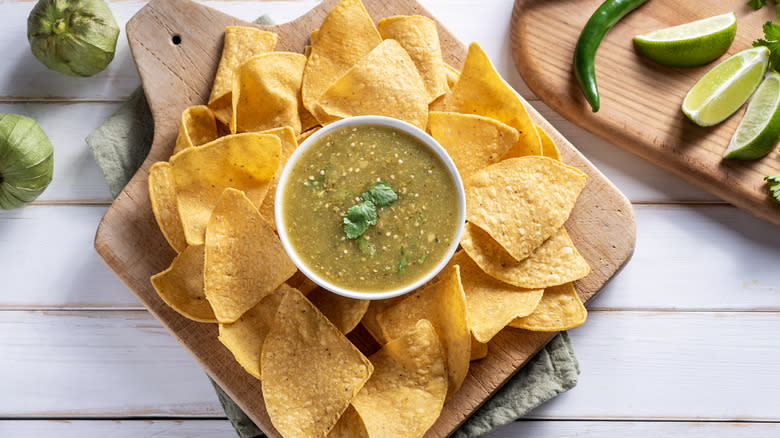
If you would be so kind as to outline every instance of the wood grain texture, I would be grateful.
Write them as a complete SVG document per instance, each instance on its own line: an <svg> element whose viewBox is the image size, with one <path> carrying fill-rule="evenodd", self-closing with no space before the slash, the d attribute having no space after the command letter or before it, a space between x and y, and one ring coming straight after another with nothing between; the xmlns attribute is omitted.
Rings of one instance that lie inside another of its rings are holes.
<svg viewBox="0 0 780 438"><path fill-rule="evenodd" d="M189 321L167 307L159 298L149 282L149 277L167 267L174 255L157 228L150 206L147 189L147 171L153 162L167 159L172 151L181 110L190 105L205 103L220 54L225 25L249 24L188 0L153 0L127 24L128 38L155 121L154 143L146 161L103 218L95 240L95 247L108 265L166 327L187 347L206 370L270 436L278 436L265 411L259 382L244 371L216 338L216 326ZM628 259L633 251L635 232L634 213L628 200L529 105L530 116L556 140L566 162L579 168L589 174L589 181L567 224L570 235L592 268L591 275L576 284L583 300L589 300ZM448 404L427 436L436 437L447 436L510 377L551 338L551 334L504 330L490 343L491 353L487 359L474 363L463 386ZM265 28L280 34L277 50L302 51L311 31L317 27L336 0L327 0L293 22ZM374 21L390 15L431 15L413 0L386 3L379 0L367 0L365 4ZM465 55L465 48L446 28L439 26L440 38L446 61L460 69ZM176 45L171 42L176 34L182 42Z"/></svg>
<svg viewBox="0 0 780 438"><path fill-rule="evenodd" d="M589 17L604 0L516 0L512 15L512 51L516 66L531 90L551 107L578 125L620 146L743 209L770 222L780 225L780 205L769 197L763 177L780 172L780 152L776 149L763 159L745 162L720 159L744 112L744 108L718 126L707 128L696 126L683 115L680 105L688 89L716 63L694 68L672 68L657 64L640 55L633 46L633 36L662 28L733 11L738 17L737 37L724 57L750 47L753 40L762 37L762 23L775 18L773 6L755 11L742 0L704 0L693 2L681 2L673 0L656 0L647 3L621 20L605 37L596 56L596 72L602 104L599 112L593 114L578 88L571 67L574 47L580 32Z"/></svg>

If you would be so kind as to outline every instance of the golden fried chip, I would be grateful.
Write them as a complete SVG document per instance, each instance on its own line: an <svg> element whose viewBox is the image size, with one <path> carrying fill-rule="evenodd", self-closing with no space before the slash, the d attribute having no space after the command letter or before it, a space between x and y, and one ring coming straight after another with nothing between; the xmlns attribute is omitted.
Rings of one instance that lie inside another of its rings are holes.
<svg viewBox="0 0 780 438"><path fill-rule="evenodd" d="M445 63L444 65L448 88L452 89L459 78L460 72L455 68L450 65Z"/></svg>
<svg viewBox="0 0 780 438"><path fill-rule="evenodd" d="M327 89L373 49L380 44L382 40L371 18L360 0L341 0L328 13L319 29L312 33L311 39L312 47L304 70L302 84L302 99L304 107L316 116L317 114L313 109L315 104Z"/></svg>
<svg viewBox="0 0 780 438"><path fill-rule="evenodd" d="M395 39L407 51L422 77L428 96L429 103L448 91L447 80L447 74L444 66L436 22L427 17L416 15L418 16L393 16L382 19L377 24L377 28L383 39Z"/></svg>
<svg viewBox="0 0 780 438"><path fill-rule="evenodd" d="M483 271L492 277L502 281L522 288L539 289L558 285L583 278L589 274L590 268L587 262L576 249L567 232L563 227L549 238L528 257L520 261L516 260L486 233L477 227L470 224L466 224L461 242L462 247Z"/></svg>
<svg viewBox="0 0 780 438"><path fill-rule="evenodd" d="M374 368L370 361L301 293L293 289L284 294L271 329L266 338L262 349L261 372L263 379L262 391L267 411L272 423L282 436L289 438L299 437L306 438L324 436L333 428L352 400L370 377Z"/></svg>
<svg viewBox="0 0 780 438"><path fill-rule="evenodd" d="M273 50L278 40L278 34L251 27L229 26L225 30L225 35L223 49L208 101L209 108L213 111L216 118L226 125L230 123L232 108L232 85L234 73L241 64L256 56Z"/></svg>
<svg viewBox="0 0 780 438"><path fill-rule="evenodd" d="M248 372L256 378L261 379L260 362L260 355L264 340L270 330L278 307L284 294L291 288L284 283L272 293L266 296L257 304L242 315L235 322L226 324L219 324L219 333L218 340L230 350L239 364Z"/></svg>
<svg viewBox="0 0 780 438"><path fill-rule="evenodd" d="M300 144L304 141L310 136L316 132L322 127L318 126L315 126L303 132L296 137L297 143Z"/></svg>
<svg viewBox="0 0 780 438"><path fill-rule="evenodd" d="M432 136L445 148L452 159L462 179L465 180L478 170L497 162L515 145L519 137L517 130L494 119L477 115L448 112L442 112L430 111L429 116L429 130Z"/></svg>
<svg viewBox="0 0 780 438"><path fill-rule="evenodd" d="M327 436L327 438L370 438L364 422L354 407L350 404L347 409L342 415L334 427L330 431Z"/></svg>
<svg viewBox="0 0 780 438"><path fill-rule="evenodd" d="M472 335L477 341L485 343L516 318L526 316L532 313L537 306L543 294L543 289L522 289L500 281L484 273L470 257L463 251L458 251L448 264L460 266L461 281L465 292L468 324Z"/></svg>
<svg viewBox="0 0 780 438"><path fill-rule="evenodd" d="M430 321L421 319L408 331L385 345L369 358L376 370L353 400L352 404L361 416L370 437L422 437L438 418L444 403L448 386L445 354L436 332Z"/></svg>
<svg viewBox="0 0 780 438"><path fill-rule="evenodd" d="M495 69L487 55L477 43L471 43L459 79L450 92L442 99L431 105L431 110L442 111L451 111L469 114L476 114L496 119L518 130L521 137L507 156L539 155L541 151L540 142L536 129L529 117L522 99L501 77Z"/></svg>
<svg viewBox="0 0 780 438"><path fill-rule="evenodd" d="M581 171L546 157L529 156L509 159L492 165L474 174L464 182L466 194L467 220L489 234L495 240L515 259L519 261L527 257L548 238L563 226L586 182L586 175Z"/></svg>
<svg viewBox="0 0 780 438"><path fill-rule="evenodd" d="M285 127L270 129L260 133L277 136L280 140L281 146L281 151L278 169L274 175L269 185L265 198L259 208L260 213L271 225L276 230L274 210L275 195L278 179L284 166L289 158L298 146L295 133L291 127L285 125Z"/></svg>
<svg viewBox="0 0 780 438"><path fill-rule="evenodd" d="M182 221L187 242L192 245L202 244L206 225L219 197L225 188L231 187L244 191L256 207L261 205L273 177L278 169L281 149L279 137L256 133L244 133L223 137L197 148L189 148L172 157L170 161L175 181L179 214Z"/></svg>
<svg viewBox="0 0 780 438"><path fill-rule="evenodd" d="M371 300L368 308L361 322L364 327L381 346L385 344L390 340L385 337L379 324L377 318L379 314L392 305L402 300L403 296L396 297L382 300Z"/></svg>
<svg viewBox="0 0 780 438"><path fill-rule="evenodd" d="M319 287L319 286L307 277L300 271L296 271L296 273L288 279L286 283L290 286L295 288L299 290L302 294L307 295Z"/></svg>
<svg viewBox="0 0 780 438"><path fill-rule="evenodd" d="M151 204L155 218L160 229L165 238L171 246L178 252L184 250L187 246L182 222L180 218L177 203L177 197L175 181L172 169L168 162L156 162L150 168L148 178L148 184Z"/></svg>
<svg viewBox="0 0 780 438"><path fill-rule="evenodd" d="M429 319L437 332L444 348L447 359L448 381L447 399L459 389L468 371L470 355L471 337L467 322L466 301L461 281L459 267L455 265L439 274L436 280L417 290L404 296L401 300L393 304L377 315L377 322L385 339L391 340L399 337L415 326L420 319Z"/></svg>
<svg viewBox="0 0 780 438"><path fill-rule="evenodd" d="M232 132L241 132L260 131L287 126L292 127L296 135L301 132L301 120L299 114L302 108L300 97L301 80L306 58L303 54L287 52L269 52L255 57L242 64L236 71L233 78L232 101L232 113L230 128Z"/></svg>
<svg viewBox="0 0 780 438"><path fill-rule="evenodd" d="M543 297L536 309L531 315L513 320L510 326L534 331L557 331L566 330L583 324L587 317L587 311L580 299L572 283L568 283L552 287L545 289Z"/></svg>
<svg viewBox="0 0 780 438"><path fill-rule="evenodd" d="M344 118L361 115L377 115L391 117L405 121L422 129L426 129L428 111L427 96L422 78L409 55L395 40L385 40L349 70L324 93L314 104L312 112L321 123L328 123Z"/></svg>
<svg viewBox="0 0 780 438"><path fill-rule="evenodd" d="M165 303L182 315L192 320L200 322L217 322L214 313L204 293L203 271L204 267L204 245L186 247L173 261L169 268L151 277L153 286Z"/></svg>
<svg viewBox="0 0 780 438"><path fill-rule="evenodd" d="M205 105L187 107L182 113L180 129L178 134L173 152L175 154L189 147L202 145L212 141L219 137L216 120L212 111Z"/></svg>
<svg viewBox="0 0 780 438"><path fill-rule="evenodd" d="M361 300L344 297L319 287L308 294L307 298L344 334L351 332L360 322L369 307L370 300Z"/></svg>
<svg viewBox="0 0 780 438"><path fill-rule="evenodd" d="M536 129L539 135L542 147L542 155L543 155L558 161L561 161L560 153L551 137L547 133L541 126L535 125Z"/></svg>
<svg viewBox="0 0 780 438"><path fill-rule="evenodd" d="M471 342L471 354L470 361L480 360L486 357L488 353L488 344L486 343L480 342L474 338L472 333Z"/></svg>
<svg viewBox="0 0 780 438"><path fill-rule="evenodd" d="M205 292L219 323L232 323L266 296L270 294L295 273L296 268L285 252L280 241L269 224L265 221L244 193L236 189L228 188L221 195L206 228L204 281L205 285Z"/></svg>

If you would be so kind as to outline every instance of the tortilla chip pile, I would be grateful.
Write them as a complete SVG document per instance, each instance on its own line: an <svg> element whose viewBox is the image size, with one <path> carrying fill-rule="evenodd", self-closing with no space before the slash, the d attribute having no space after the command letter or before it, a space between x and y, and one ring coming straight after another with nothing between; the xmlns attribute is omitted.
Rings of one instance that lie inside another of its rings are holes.
<svg viewBox="0 0 780 438"><path fill-rule="evenodd" d="M376 26L359 0L343 0L330 11L303 54L274 51L278 35L253 28L227 27L224 47L208 104L185 109L173 156L149 169L149 190L153 211L163 236L178 253L168 269L152 277L152 283L166 304L190 320L219 325L219 339L248 373L261 380L266 409L274 426L284 437L420 437L436 422L444 405L462 385L471 362L490 355L488 342L507 326L538 331L560 331L583 323L587 314L572 283L588 274L590 269L563 227L585 185L585 174L562 163L553 140L530 120L521 98L500 77L479 45L471 44L461 72L444 62L435 22L423 16L398 16L381 19ZM467 221L460 249L433 281L402 297L371 302L345 298L321 289L298 271L282 248L274 223L274 194L279 173L297 145L321 126L343 118L368 114L395 117L426 130L447 150L459 170L466 190ZM361 323L382 347L377 351L362 351L345 336Z"/></svg>

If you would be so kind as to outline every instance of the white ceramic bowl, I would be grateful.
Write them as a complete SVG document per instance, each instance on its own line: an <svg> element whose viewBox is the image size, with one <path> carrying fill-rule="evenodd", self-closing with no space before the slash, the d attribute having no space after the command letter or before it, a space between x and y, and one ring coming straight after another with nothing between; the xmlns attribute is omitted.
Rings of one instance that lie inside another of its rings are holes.
<svg viewBox="0 0 780 438"><path fill-rule="evenodd" d="M396 119L380 116L358 116L337 121L322 128L302 142L288 160L281 173L275 195L275 218L277 229L282 245L293 262L304 275L325 289L349 298L376 300L396 297L411 291L419 287L430 280L443 269L451 258L458 246L462 233L466 215L465 202L465 194L462 182L454 164L442 146L429 135L415 126ZM435 266L425 275L414 283L395 289L378 292L369 292L345 288L335 285L313 272L299 257L288 236L288 230L282 216L283 206L283 192L288 180L290 170L305 151L318 142L319 138L334 130L344 127L358 125L377 125L386 126L411 135L429 148L445 165L454 181L458 193L459 205L459 217L457 230L446 254L439 263Z"/></svg>

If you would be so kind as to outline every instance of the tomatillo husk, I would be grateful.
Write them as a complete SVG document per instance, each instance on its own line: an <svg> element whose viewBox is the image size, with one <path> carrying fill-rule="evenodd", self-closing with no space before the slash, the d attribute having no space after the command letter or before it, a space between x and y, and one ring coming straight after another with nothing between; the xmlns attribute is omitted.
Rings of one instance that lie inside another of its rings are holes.
<svg viewBox="0 0 780 438"><path fill-rule="evenodd" d="M46 188L51 181L53 172L53 147L49 139L37 122L29 117L13 114L0 114L0 208L7 210L20 207L38 197Z"/></svg>

